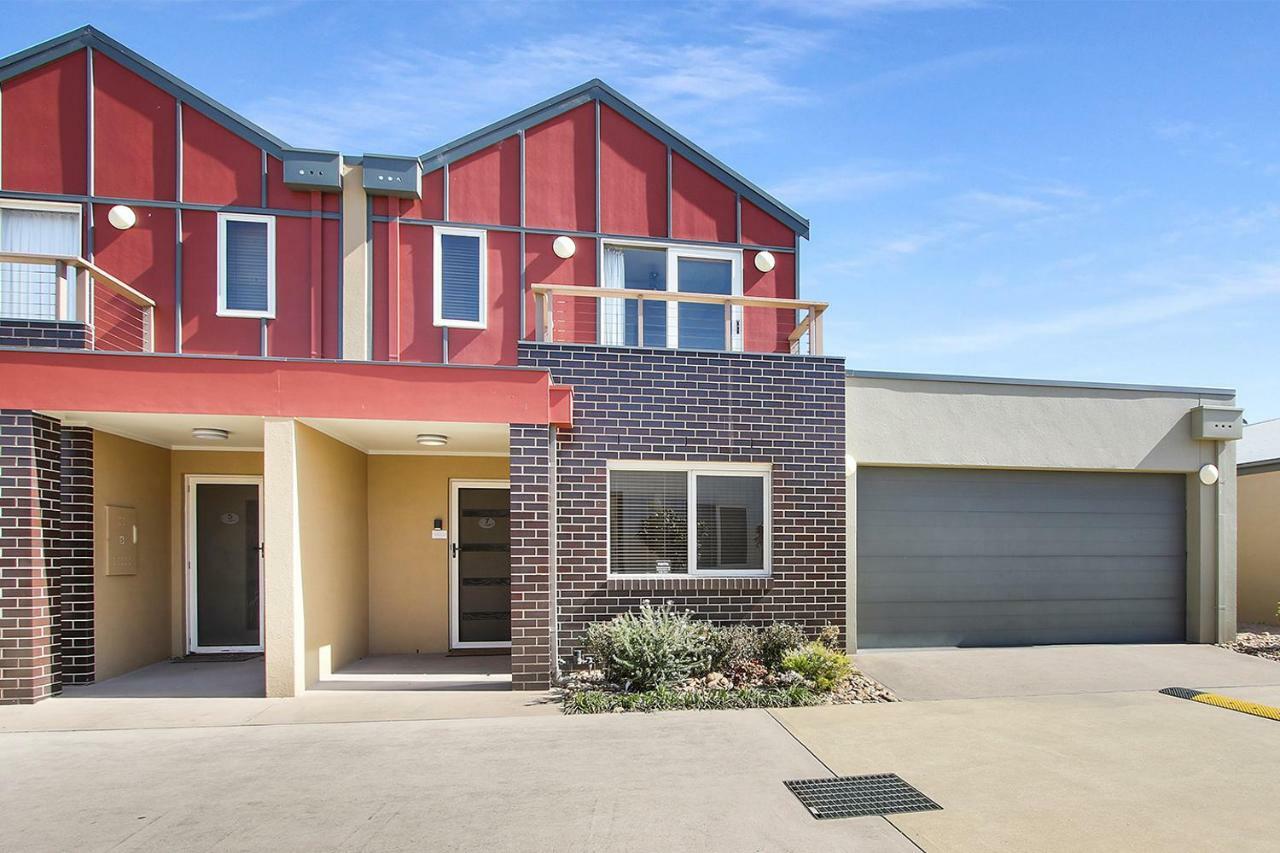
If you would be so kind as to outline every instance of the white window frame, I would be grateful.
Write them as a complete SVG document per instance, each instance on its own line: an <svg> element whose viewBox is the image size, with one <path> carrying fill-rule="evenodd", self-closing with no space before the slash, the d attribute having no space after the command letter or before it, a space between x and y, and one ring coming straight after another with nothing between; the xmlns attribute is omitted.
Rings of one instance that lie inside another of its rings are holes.
<svg viewBox="0 0 1280 853"><path fill-rule="evenodd" d="M217 315L227 317L275 319L276 312L276 220L274 216L268 215L220 212L218 216L217 233ZM267 309L263 311L232 309L227 306L226 257L226 224L233 221L263 223L267 224Z"/></svg>
<svg viewBox="0 0 1280 853"><path fill-rule="evenodd" d="M606 494L605 553L608 564L607 577L611 579L712 577L729 578L767 578L772 576L772 534L773 530L772 467L767 463L701 463L635 460L610 460L606 466ZM611 516L612 472L617 470L644 471L684 471L687 477L686 493L688 530L687 537L687 572L676 573L640 572L617 572L613 571L611 541L612 535ZM711 475L763 479L763 517L764 523L763 570L730 569L699 569L697 565L697 539L696 535L697 509L696 479L698 475Z"/></svg>
<svg viewBox="0 0 1280 853"><path fill-rule="evenodd" d="M601 247L597 259L597 280L604 288L604 249L608 247L662 250L666 253L666 291L679 293L678 262L681 258L727 261L731 263L731 296L743 296L743 250L738 248L693 245L662 241L619 239L610 238L601 241ZM671 301L666 303L666 347L679 350L679 302ZM731 340L727 342L725 351L742 352L744 344L742 306L732 306L733 324ZM604 327L603 300L597 300L597 330ZM638 341L636 346L644 346L643 341Z"/></svg>
<svg viewBox="0 0 1280 853"><path fill-rule="evenodd" d="M82 257L84 236L84 208L82 204L76 203L20 199L0 196L0 218L4 217L4 209L27 210L75 214L77 219L76 234L76 247L71 257ZM63 307L62 316L56 317L57 321L76 321L76 301L74 297L74 286L73 277L69 275L64 285L66 290L58 296Z"/></svg>
<svg viewBox="0 0 1280 853"><path fill-rule="evenodd" d="M435 226L433 230L433 318L435 327L442 327L472 329L487 329L488 296L487 230L482 229L441 226ZM441 238L445 235L472 237L479 237L479 321L456 320L443 317L442 259Z"/></svg>

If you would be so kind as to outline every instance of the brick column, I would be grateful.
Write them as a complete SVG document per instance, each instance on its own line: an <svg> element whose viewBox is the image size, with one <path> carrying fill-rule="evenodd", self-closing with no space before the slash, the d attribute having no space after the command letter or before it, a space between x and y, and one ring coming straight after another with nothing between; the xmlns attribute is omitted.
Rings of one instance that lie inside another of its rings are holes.
<svg viewBox="0 0 1280 853"><path fill-rule="evenodd" d="M94 649L94 553L93 430L86 427L63 427L61 431L60 465L61 533L59 558L60 580L62 676L65 684L91 684L95 674Z"/></svg>
<svg viewBox="0 0 1280 853"><path fill-rule="evenodd" d="M512 682L514 689L545 689L550 684L549 609L549 488L550 429L546 426L512 424L510 430L511 586Z"/></svg>
<svg viewBox="0 0 1280 853"><path fill-rule="evenodd" d="M60 456L61 435L58 422L28 410L0 410L0 704L32 703L61 691L59 616Z"/></svg>

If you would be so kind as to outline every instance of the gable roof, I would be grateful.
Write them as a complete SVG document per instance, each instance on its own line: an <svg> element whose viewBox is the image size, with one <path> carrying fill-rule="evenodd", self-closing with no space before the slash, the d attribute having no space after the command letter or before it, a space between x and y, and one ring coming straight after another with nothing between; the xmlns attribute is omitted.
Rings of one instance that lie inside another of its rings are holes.
<svg viewBox="0 0 1280 853"><path fill-rule="evenodd" d="M423 154L419 158L426 172L467 156L510 136L592 101L604 103L671 147L673 151L692 162L789 227L805 238L809 237L809 221L748 180L697 145L599 79L593 79Z"/></svg>
<svg viewBox="0 0 1280 853"><path fill-rule="evenodd" d="M104 54L219 124L282 159L284 150L291 149L284 141L153 63L90 25L86 25L0 60L0 83L38 67L85 48L91 48Z"/></svg>

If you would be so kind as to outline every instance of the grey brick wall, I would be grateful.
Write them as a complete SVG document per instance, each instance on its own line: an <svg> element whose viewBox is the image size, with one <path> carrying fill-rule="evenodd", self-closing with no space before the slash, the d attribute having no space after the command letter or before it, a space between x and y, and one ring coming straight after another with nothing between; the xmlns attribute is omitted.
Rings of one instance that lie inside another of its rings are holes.
<svg viewBox="0 0 1280 853"><path fill-rule="evenodd" d="M673 602L718 623L794 621L816 631L826 623L844 627L846 530L844 363L838 358L527 343L520 344L520 364L548 369L554 382L574 387L574 426L558 433L556 448L556 574L559 657L570 658L588 624L638 606L642 600ZM608 579L606 462L613 459L770 464L772 473L772 576L766 580L716 578ZM542 600L549 533L535 518L546 506L539 466L546 466L546 428L513 427L511 452L513 524L513 596L534 595L528 604L513 602L513 618L532 619ZM513 669L525 651L547 647L541 634L540 644L513 641Z"/></svg>
<svg viewBox="0 0 1280 853"><path fill-rule="evenodd" d="M0 320L0 346L33 347L71 349L92 349L92 329L84 324L76 322L24 320L4 318Z"/></svg>

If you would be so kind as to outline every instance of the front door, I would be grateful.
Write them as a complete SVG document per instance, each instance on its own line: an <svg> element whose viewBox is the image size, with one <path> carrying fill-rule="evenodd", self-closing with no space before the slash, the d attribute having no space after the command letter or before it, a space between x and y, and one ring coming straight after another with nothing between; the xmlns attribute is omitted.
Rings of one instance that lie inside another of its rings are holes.
<svg viewBox="0 0 1280 853"><path fill-rule="evenodd" d="M451 648L505 648L511 646L510 549L510 517L509 484L505 481L455 481L451 482L450 586L451 596Z"/></svg>
<svg viewBox="0 0 1280 853"><path fill-rule="evenodd" d="M188 650L197 653L262 650L262 594L261 480L254 478L210 477L187 477Z"/></svg>

